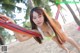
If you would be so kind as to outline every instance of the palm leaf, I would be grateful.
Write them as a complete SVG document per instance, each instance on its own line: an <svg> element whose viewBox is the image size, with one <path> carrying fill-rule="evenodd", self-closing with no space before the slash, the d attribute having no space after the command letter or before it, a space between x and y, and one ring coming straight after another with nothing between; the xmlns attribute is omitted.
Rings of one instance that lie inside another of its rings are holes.
<svg viewBox="0 0 80 53"><path fill-rule="evenodd" d="M2 6L2 8L6 9L4 10L14 11L15 9L16 7L20 12L22 8L21 8L17 6L16 5L3 3Z"/></svg>
<svg viewBox="0 0 80 53"><path fill-rule="evenodd" d="M36 6L40 6L42 2L41 0L33 0L33 2L35 5Z"/></svg>
<svg viewBox="0 0 80 53"><path fill-rule="evenodd" d="M50 6L49 5L45 7L43 8L45 8L47 13L51 16L52 16L52 14Z"/></svg>
<svg viewBox="0 0 80 53"><path fill-rule="evenodd" d="M57 6L58 5L63 1L61 0L48 0L53 3Z"/></svg>
<svg viewBox="0 0 80 53"><path fill-rule="evenodd" d="M23 18L28 19L30 14L30 9L31 8L27 7L25 17Z"/></svg>
<svg viewBox="0 0 80 53"><path fill-rule="evenodd" d="M19 3L23 1L24 0L14 0Z"/></svg>

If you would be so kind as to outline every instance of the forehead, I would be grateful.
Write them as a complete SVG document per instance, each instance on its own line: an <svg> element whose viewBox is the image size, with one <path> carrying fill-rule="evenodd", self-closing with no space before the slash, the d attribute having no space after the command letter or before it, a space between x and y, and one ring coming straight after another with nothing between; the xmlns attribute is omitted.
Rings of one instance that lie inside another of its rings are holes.
<svg viewBox="0 0 80 53"><path fill-rule="evenodd" d="M33 17L36 16L41 15L35 11L33 11Z"/></svg>
<svg viewBox="0 0 80 53"><path fill-rule="evenodd" d="M35 11L33 11L33 15L37 15L39 14Z"/></svg>
<svg viewBox="0 0 80 53"><path fill-rule="evenodd" d="M35 9L37 10L33 10L33 12L37 12L39 14L44 14L41 12L44 12L40 9Z"/></svg>

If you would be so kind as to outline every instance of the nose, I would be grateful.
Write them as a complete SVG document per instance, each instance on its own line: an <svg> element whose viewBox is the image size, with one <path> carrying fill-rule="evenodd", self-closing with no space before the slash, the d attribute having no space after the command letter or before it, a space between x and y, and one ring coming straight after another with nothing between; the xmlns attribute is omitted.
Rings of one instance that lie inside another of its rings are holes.
<svg viewBox="0 0 80 53"><path fill-rule="evenodd" d="M41 20L37 18L37 21L39 21Z"/></svg>

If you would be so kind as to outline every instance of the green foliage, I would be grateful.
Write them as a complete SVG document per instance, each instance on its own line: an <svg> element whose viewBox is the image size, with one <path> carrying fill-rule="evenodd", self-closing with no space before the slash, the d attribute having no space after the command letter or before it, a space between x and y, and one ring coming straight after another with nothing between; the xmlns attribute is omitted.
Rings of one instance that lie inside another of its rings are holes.
<svg viewBox="0 0 80 53"><path fill-rule="evenodd" d="M0 32L5 29L1 27L0 28Z"/></svg>
<svg viewBox="0 0 80 53"><path fill-rule="evenodd" d="M25 17L23 17L27 20L29 17L30 13L30 9L31 8L27 7Z"/></svg>
<svg viewBox="0 0 80 53"><path fill-rule="evenodd" d="M2 5L2 9L5 9L7 11L14 11L16 7L18 10L21 10L21 8L17 6L16 5L16 1L14 0L2 0L4 1L0 2Z"/></svg>
<svg viewBox="0 0 80 53"><path fill-rule="evenodd" d="M24 0L14 0L19 3L23 1Z"/></svg>
<svg viewBox="0 0 80 53"><path fill-rule="evenodd" d="M36 6L40 6L42 2L41 0L33 0L33 1L35 5Z"/></svg>
<svg viewBox="0 0 80 53"><path fill-rule="evenodd" d="M48 0L53 3L57 6L58 5L63 1L61 0Z"/></svg>
<svg viewBox="0 0 80 53"><path fill-rule="evenodd" d="M6 45L7 42L10 43L14 36L9 33L8 31L4 30L3 29L2 34L4 38L5 42Z"/></svg>
<svg viewBox="0 0 80 53"><path fill-rule="evenodd" d="M16 9L15 8L15 6L8 4L2 4L3 8L9 11L12 10Z"/></svg>
<svg viewBox="0 0 80 53"><path fill-rule="evenodd" d="M28 28L26 29L31 29L31 24L28 20L28 22L26 21L24 22L23 23L23 27Z"/></svg>
<svg viewBox="0 0 80 53"><path fill-rule="evenodd" d="M52 13L49 5L45 7L46 11L49 15L50 16L52 16Z"/></svg>

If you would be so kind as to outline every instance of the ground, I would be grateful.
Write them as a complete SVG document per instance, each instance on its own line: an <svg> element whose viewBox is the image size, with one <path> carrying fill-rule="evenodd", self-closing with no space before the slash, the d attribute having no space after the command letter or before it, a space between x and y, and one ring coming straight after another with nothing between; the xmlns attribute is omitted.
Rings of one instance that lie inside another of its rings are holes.
<svg viewBox="0 0 80 53"><path fill-rule="evenodd" d="M8 47L8 53L67 53L62 49L52 40L44 40L42 44L38 44L33 38L29 39L28 41L20 42L15 43L14 41L14 44L10 44ZM80 31L78 30L77 29L78 25L77 27L77 24L74 22L67 24L63 26L64 30L69 37L72 37L80 46ZM66 42L65 46L72 51L74 51L71 53L78 53L77 49L75 48L73 48L75 47L70 44Z"/></svg>

